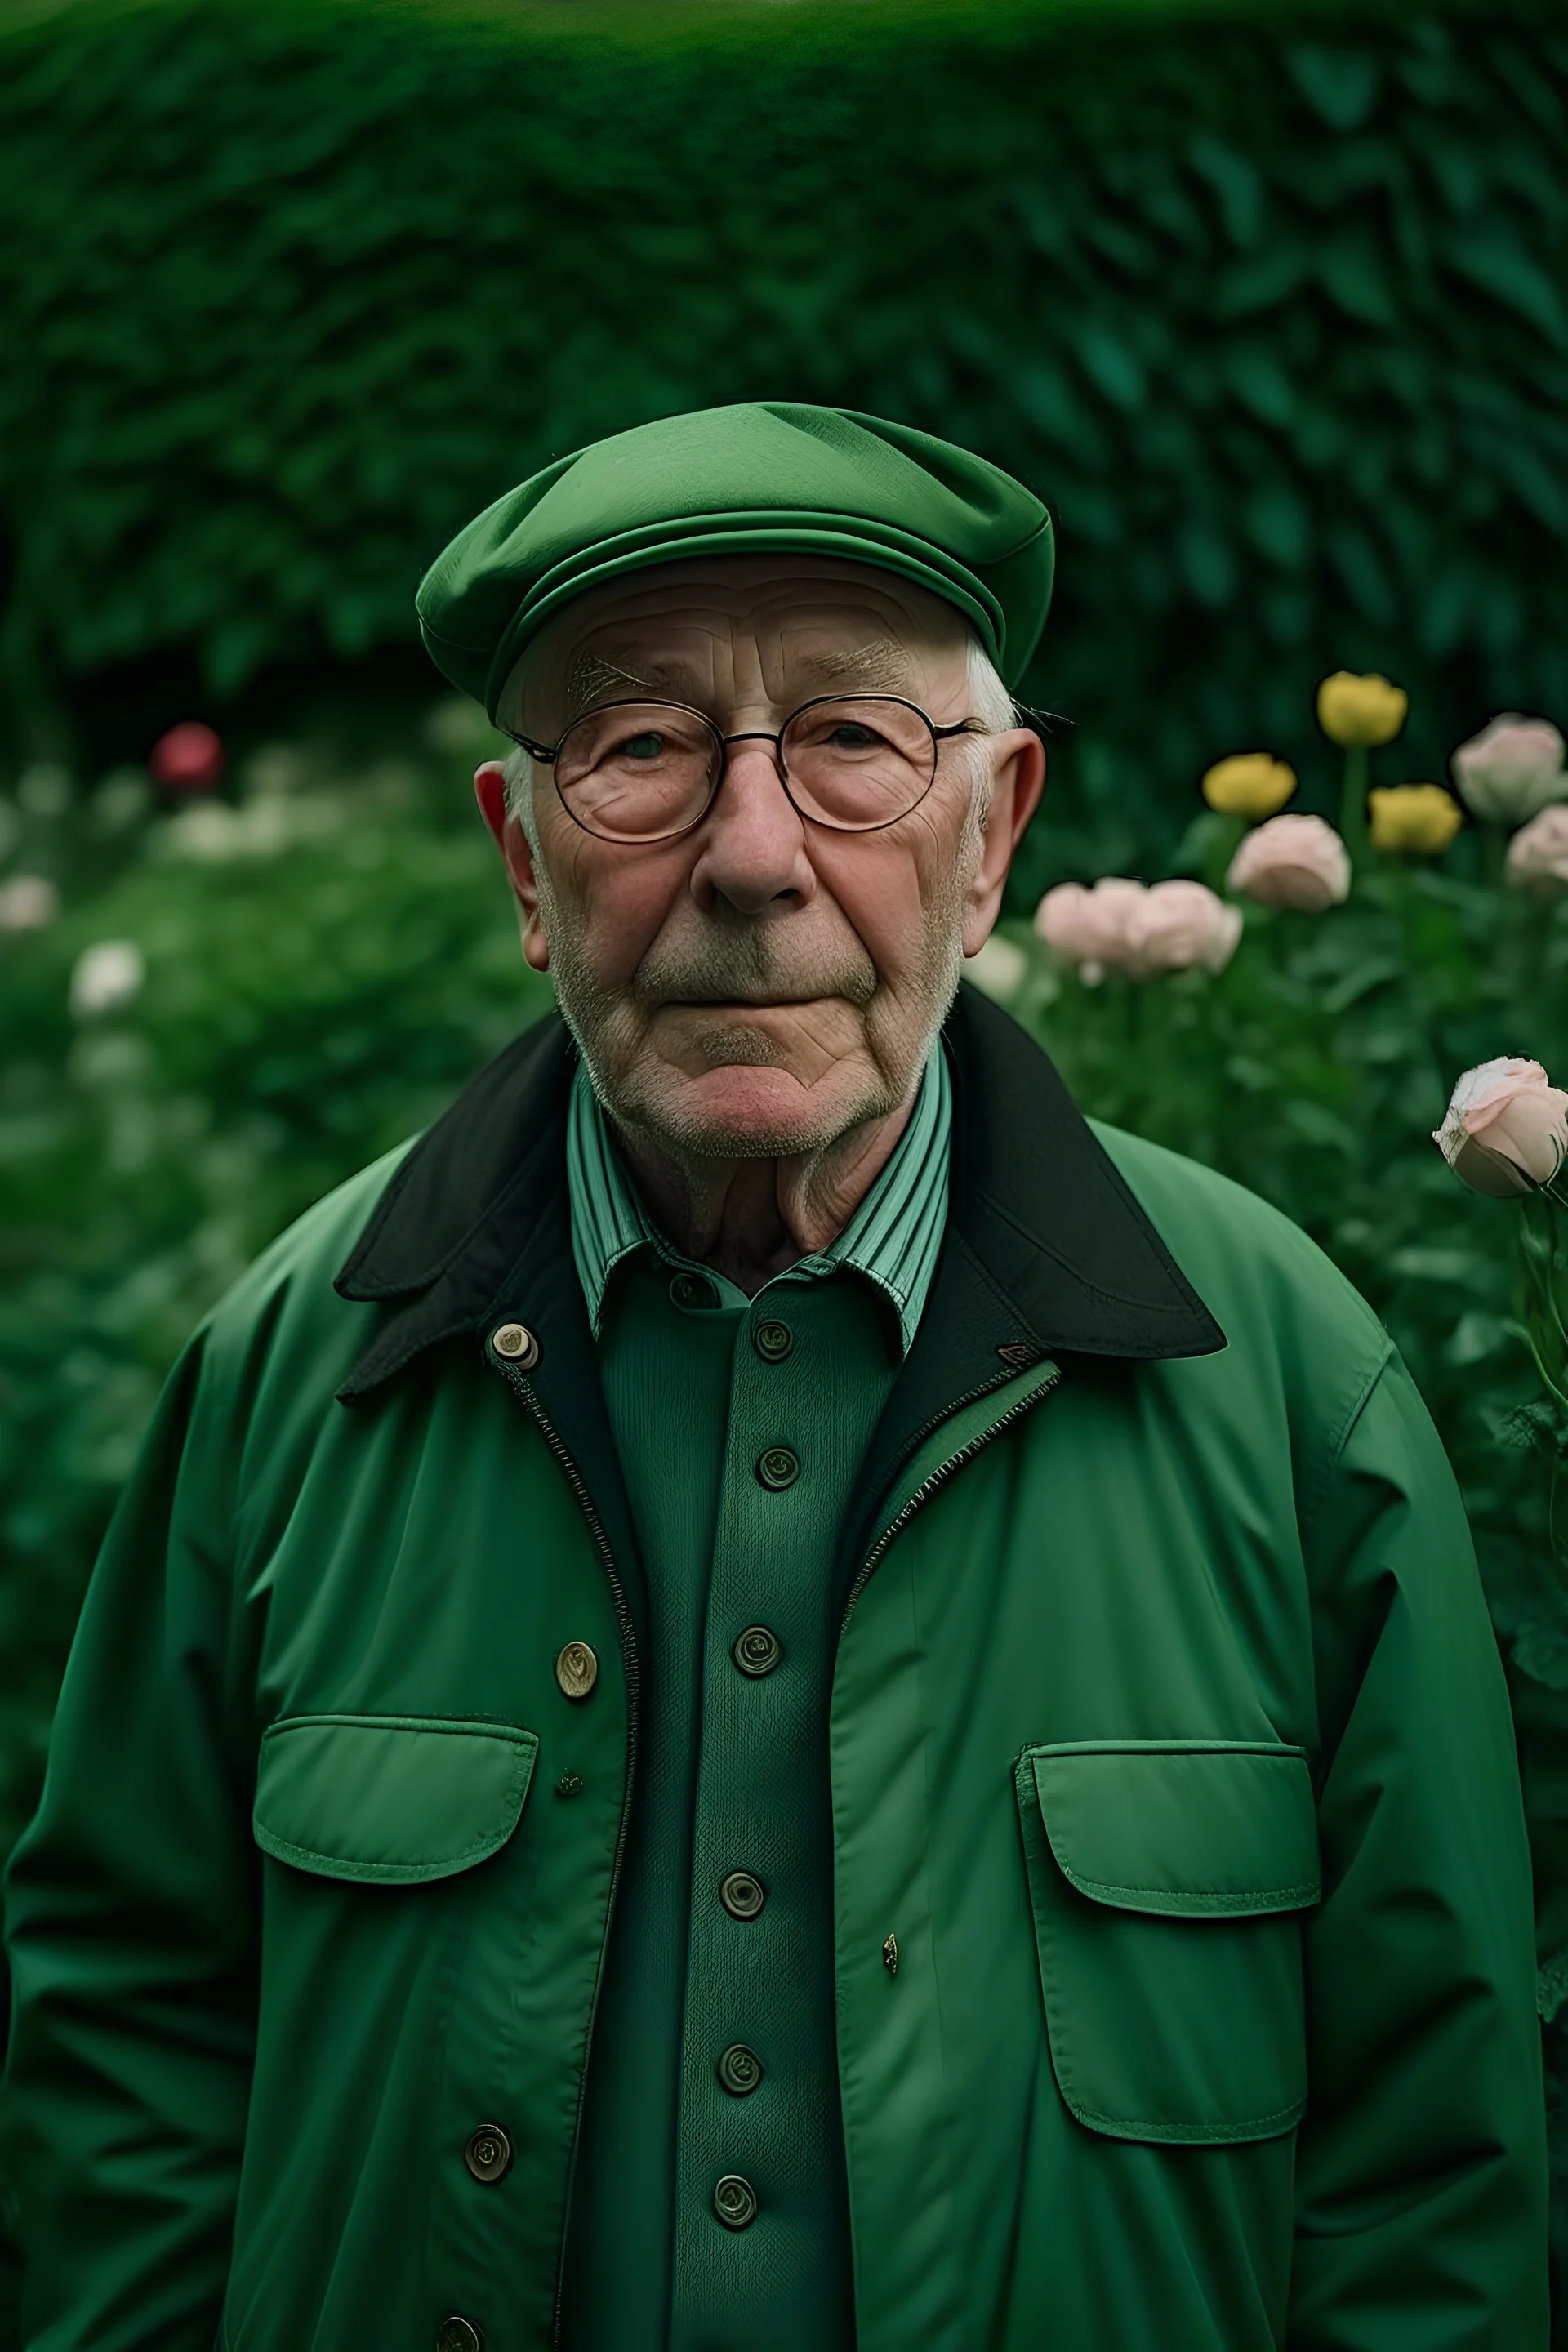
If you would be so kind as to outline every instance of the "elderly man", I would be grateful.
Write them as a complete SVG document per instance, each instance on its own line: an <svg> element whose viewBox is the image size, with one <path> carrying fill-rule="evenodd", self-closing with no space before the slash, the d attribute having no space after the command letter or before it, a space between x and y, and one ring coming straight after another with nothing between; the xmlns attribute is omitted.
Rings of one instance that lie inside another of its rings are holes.
<svg viewBox="0 0 1568 2352"><path fill-rule="evenodd" d="M9 1894L36 2352L1530 2352L1545 2342L1542 2126L1525 1844L1504 1688L1453 1483L1426 1417L1378 1324L1304 1238L1258 1201L1169 1153L1086 1126L1037 1048L956 979L989 932L1044 764L1007 699L1044 621L1053 554L1045 509L991 465L911 430L836 411L760 404L650 425L566 458L490 508L432 568L419 596L426 644L521 747L476 782L521 910L525 955L554 978L561 1011L492 1064L433 1129L307 1215L219 1308L177 1370L98 1570L66 1682L45 1796Z"/></svg>

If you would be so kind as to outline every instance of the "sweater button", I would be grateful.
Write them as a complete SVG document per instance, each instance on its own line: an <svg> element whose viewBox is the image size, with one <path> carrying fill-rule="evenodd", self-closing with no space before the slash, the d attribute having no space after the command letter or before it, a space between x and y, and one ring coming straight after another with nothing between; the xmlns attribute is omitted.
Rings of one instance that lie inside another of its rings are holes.
<svg viewBox="0 0 1568 2352"><path fill-rule="evenodd" d="M753 1344L757 1352L765 1362L775 1363L784 1360L792 1351L794 1343L792 1330L786 1323L773 1318L758 1323L752 1333Z"/></svg>
<svg viewBox="0 0 1568 2352"><path fill-rule="evenodd" d="M484 2339L479 2330L462 2315L451 2315L442 2324L436 2339L436 2352L483 2352Z"/></svg>
<svg viewBox="0 0 1568 2352"><path fill-rule="evenodd" d="M758 2209L758 2199L751 2184L741 2175L725 2175L717 2182L713 2195L714 2210L720 2221L729 2229L738 2231L747 2228L755 2218Z"/></svg>
<svg viewBox="0 0 1568 2352"><path fill-rule="evenodd" d="M512 2147L507 2134L498 2126L488 2125L479 2126L470 2137L464 2150L464 2163L472 2178L487 2186L501 2180L512 2162Z"/></svg>
<svg viewBox="0 0 1568 2352"><path fill-rule="evenodd" d="M757 1917L763 1908L766 1897L763 1886L752 1874L743 1871L734 1871L726 1875L720 1887L720 1899L728 1915L738 1921L748 1922Z"/></svg>
<svg viewBox="0 0 1568 2352"><path fill-rule="evenodd" d="M726 2090L737 2097L749 2096L762 2083L764 2070L755 2053L743 2043L736 2042L726 2049L720 2059L717 2071L721 2084Z"/></svg>
<svg viewBox="0 0 1568 2352"><path fill-rule="evenodd" d="M771 1629L759 1623L744 1629L733 1644L731 1654L735 1665L745 1675L754 1679L773 1673L782 1658L782 1645Z"/></svg>
<svg viewBox="0 0 1568 2352"><path fill-rule="evenodd" d="M797 1456L788 1446L775 1445L766 1449L759 1458L755 1466L755 1474L763 1486L773 1491L780 1491L791 1486L799 1475L801 1465Z"/></svg>

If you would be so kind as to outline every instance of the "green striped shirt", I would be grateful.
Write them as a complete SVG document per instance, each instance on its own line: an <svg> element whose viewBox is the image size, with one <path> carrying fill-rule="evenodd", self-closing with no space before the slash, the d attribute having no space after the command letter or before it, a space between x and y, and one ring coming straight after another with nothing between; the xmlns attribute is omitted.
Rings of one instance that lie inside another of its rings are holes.
<svg viewBox="0 0 1568 2352"><path fill-rule="evenodd" d="M895 1307L905 1355L915 1334L937 1261L946 1216L952 1118L952 1085L940 1041L932 1046L909 1121L889 1161L844 1230L824 1251L804 1256L790 1271L796 1276L826 1275L837 1267L852 1267L880 1290ZM651 1223L614 1150L607 1123L584 1069L579 1066L568 1113L567 1163L574 1253L595 1337L599 1338L606 1285L616 1265L634 1251L649 1244L674 1266L693 1265ZM728 1306L744 1306L744 1294L712 1268L699 1269Z"/></svg>

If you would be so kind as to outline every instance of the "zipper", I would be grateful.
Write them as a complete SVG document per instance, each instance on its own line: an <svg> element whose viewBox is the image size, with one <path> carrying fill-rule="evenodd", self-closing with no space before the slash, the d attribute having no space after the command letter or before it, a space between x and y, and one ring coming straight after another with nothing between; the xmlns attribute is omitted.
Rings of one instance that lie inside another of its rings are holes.
<svg viewBox="0 0 1568 2352"><path fill-rule="evenodd" d="M1059 1368L1053 1364L1049 1366L1049 1377L1035 1386L1005 1413L933 1469L911 1493L892 1520L883 1528L862 1564L847 1594L840 1627L841 1639L858 1599L895 1538L954 1474L995 1438L1056 1389L1061 1379ZM910 1452L916 1452L936 1427L1016 1376L1008 1373L984 1384L931 1422L916 1438Z"/></svg>
<svg viewBox="0 0 1568 2352"><path fill-rule="evenodd" d="M610 1586L618 1619L627 1697L626 1759L623 1803L614 1853L605 1927L594 1983L584 2061L574 2121L552 2335L552 2345L559 2348L562 2337L564 2263L593 2036L628 1829L635 1761L640 1671L634 1626L624 1587L605 1528L583 1475L524 1374L503 1362L500 1369L535 1422L583 1513Z"/></svg>

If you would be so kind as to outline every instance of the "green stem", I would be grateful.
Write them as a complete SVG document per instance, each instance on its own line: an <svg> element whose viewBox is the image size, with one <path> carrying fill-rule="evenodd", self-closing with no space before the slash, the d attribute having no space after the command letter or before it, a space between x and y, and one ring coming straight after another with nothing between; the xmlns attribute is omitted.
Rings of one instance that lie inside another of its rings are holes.
<svg viewBox="0 0 1568 2352"><path fill-rule="evenodd" d="M1354 744L1346 747L1341 815L1341 831L1354 866L1364 864L1367 847L1367 795L1369 785L1369 759L1366 746Z"/></svg>

